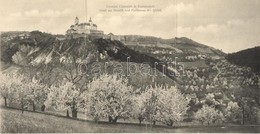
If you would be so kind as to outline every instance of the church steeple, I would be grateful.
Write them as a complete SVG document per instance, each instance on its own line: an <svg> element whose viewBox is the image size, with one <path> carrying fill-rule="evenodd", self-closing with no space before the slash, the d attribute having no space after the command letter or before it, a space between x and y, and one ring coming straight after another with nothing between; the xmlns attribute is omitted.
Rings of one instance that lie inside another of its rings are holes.
<svg viewBox="0 0 260 134"><path fill-rule="evenodd" d="M89 22L92 23L92 20L90 16Z"/></svg>
<svg viewBox="0 0 260 134"><path fill-rule="evenodd" d="M77 16L75 19L75 25L79 24L79 20Z"/></svg>

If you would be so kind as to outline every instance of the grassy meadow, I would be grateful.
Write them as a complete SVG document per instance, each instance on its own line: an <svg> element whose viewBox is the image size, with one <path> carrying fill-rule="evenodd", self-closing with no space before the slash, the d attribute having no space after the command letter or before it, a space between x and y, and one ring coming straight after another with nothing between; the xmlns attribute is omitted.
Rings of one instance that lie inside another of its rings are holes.
<svg viewBox="0 0 260 134"><path fill-rule="evenodd" d="M113 124L105 122L100 122L98 123L90 121L83 121L65 118L66 117L60 117L38 113L25 111L23 114L20 110L1 108L1 133L5 132L12 133L18 133L16 132L22 133L39 132L46 133L44 132L53 133L57 132L62 133L77 133L86 132L93 133L91 132L100 133L113 133L117 132L124 133L150 132L179 133L186 133L209 132L241 132L248 133L246 132L256 133L260 133L260 126L241 126L237 125L227 126L200 126L196 125L192 126L188 126L168 127L160 125L156 126L145 125L145 124L140 125L136 123L121 123Z"/></svg>

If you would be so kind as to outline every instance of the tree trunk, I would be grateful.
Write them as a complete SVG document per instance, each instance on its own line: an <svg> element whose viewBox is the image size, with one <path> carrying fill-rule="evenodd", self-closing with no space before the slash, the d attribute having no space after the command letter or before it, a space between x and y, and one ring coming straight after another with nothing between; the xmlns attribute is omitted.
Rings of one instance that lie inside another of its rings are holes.
<svg viewBox="0 0 260 134"><path fill-rule="evenodd" d="M153 125L156 125L156 121L153 121Z"/></svg>
<svg viewBox="0 0 260 134"><path fill-rule="evenodd" d="M72 107L71 105L72 116L73 118L77 118L77 111L78 113L76 106L76 102L74 98L73 97Z"/></svg>
<svg viewBox="0 0 260 134"><path fill-rule="evenodd" d="M242 117L241 124L244 125L244 105L242 105Z"/></svg>
<svg viewBox="0 0 260 134"><path fill-rule="evenodd" d="M99 121L99 117L97 116L95 116L94 119L95 122L98 122Z"/></svg>
<svg viewBox="0 0 260 134"><path fill-rule="evenodd" d="M23 98L21 101L21 108L23 114L24 111L24 107Z"/></svg>
<svg viewBox="0 0 260 134"><path fill-rule="evenodd" d="M111 121L113 120L111 116L109 116L109 122L113 122Z"/></svg>
<svg viewBox="0 0 260 134"><path fill-rule="evenodd" d="M70 117L69 114L69 110L67 110L67 115L65 116Z"/></svg>
<svg viewBox="0 0 260 134"><path fill-rule="evenodd" d="M72 110L72 116L73 118L77 118L77 112L78 112L74 107Z"/></svg>
<svg viewBox="0 0 260 134"><path fill-rule="evenodd" d="M172 126L173 125L173 121L171 120L170 119L167 123L168 126Z"/></svg>
<svg viewBox="0 0 260 134"><path fill-rule="evenodd" d="M45 110L45 105L43 104L41 108L41 111L44 112Z"/></svg>
<svg viewBox="0 0 260 134"><path fill-rule="evenodd" d="M139 119L139 124L143 123L142 122L142 119L139 118L138 121Z"/></svg>
<svg viewBox="0 0 260 134"><path fill-rule="evenodd" d="M33 111L37 110L36 109L36 107L34 101L33 102L32 106L33 104Z"/></svg>
<svg viewBox="0 0 260 134"><path fill-rule="evenodd" d="M5 107L7 107L7 97L4 97Z"/></svg>
<svg viewBox="0 0 260 134"><path fill-rule="evenodd" d="M139 123L140 124L141 124L143 120L143 117L141 116L138 117Z"/></svg>
<svg viewBox="0 0 260 134"><path fill-rule="evenodd" d="M111 121L114 123L116 123L118 119L118 116L117 116Z"/></svg>
<svg viewBox="0 0 260 134"><path fill-rule="evenodd" d="M118 119L118 116L117 116L113 119L110 115L109 117L109 122L116 123Z"/></svg>

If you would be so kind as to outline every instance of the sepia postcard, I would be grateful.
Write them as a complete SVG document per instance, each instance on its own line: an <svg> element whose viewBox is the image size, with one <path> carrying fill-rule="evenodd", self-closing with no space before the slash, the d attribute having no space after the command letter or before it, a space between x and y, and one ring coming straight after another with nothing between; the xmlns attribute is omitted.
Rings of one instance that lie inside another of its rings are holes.
<svg viewBox="0 0 260 134"><path fill-rule="evenodd" d="M260 133L260 4L260 0L0 0L0 133L7 133Z"/></svg>

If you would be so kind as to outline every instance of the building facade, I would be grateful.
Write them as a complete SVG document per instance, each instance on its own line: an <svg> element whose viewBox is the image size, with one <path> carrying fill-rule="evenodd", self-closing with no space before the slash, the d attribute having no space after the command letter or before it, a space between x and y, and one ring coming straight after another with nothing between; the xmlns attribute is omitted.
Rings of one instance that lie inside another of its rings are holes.
<svg viewBox="0 0 260 134"><path fill-rule="evenodd" d="M97 25L92 22L91 18L90 17L89 22L85 23L80 23L78 17L76 17L75 20L75 24L70 26L70 27L66 32L66 36L69 37L74 38L83 37L87 37L89 36L97 38L99 37L102 38L104 34L104 32L100 30L97 30Z"/></svg>

